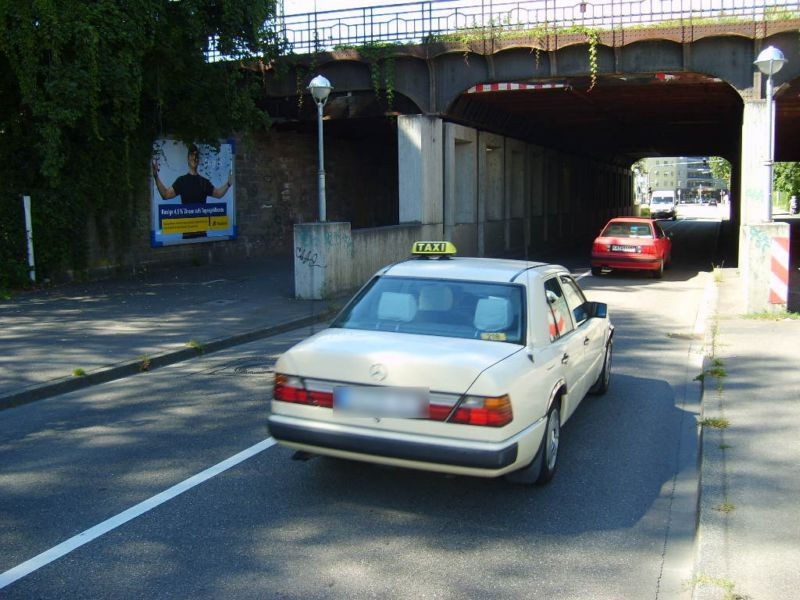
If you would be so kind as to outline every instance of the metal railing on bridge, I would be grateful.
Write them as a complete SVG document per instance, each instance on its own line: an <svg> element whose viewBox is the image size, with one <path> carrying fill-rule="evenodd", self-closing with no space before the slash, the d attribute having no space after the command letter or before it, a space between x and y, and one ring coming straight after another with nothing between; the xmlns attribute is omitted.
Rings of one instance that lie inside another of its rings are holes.
<svg viewBox="0 0 800 600"><path fill-rule="evenodd" d="M484 0L432 0L419 2L324 11L282 16L276 24L277 33L285 39L287 51L302 54L379 43L392 44L418 44L439 41L456 41L469 38L470 34L485 36L512 36L516 33L531 33L546 35L549 31L633 28L711 24L727 21L736 22L756 22L800 17L800 4L795 0L764 0L758 3L751 0L610 0L598 2L559 0L524 0L516 1Z"/></svg>

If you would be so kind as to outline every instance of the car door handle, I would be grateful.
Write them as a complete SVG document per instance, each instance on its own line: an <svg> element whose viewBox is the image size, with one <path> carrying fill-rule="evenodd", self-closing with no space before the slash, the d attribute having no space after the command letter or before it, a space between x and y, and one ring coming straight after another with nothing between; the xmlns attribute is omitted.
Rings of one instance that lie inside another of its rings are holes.
<svg viewBox="0 0 800 600"><path fill-rule="evenodd" d="M569 360L569 355L568 353L564 353L561 359L562 364L567 364Z"/></svg>
<svg viewBox="0 0 800 600"><path fill-rule="evenodd" d="M583 342L584 347L585 346L589 345L590 341L590 339L587 335L587 338L586 336Z"/></svg>

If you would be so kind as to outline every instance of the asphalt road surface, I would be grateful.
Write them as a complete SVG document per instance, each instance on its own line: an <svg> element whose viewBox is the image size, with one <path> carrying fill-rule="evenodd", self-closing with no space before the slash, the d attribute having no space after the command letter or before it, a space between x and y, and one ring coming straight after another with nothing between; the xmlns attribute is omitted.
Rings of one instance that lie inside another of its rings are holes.
<svg viewBox="0 0 800 600"><path fill-rule="evenodd" d="M503 481L456 477L321 458L293 462L292 452L273 444L266 427L271 365L282 350L311 333L306 329L88 389L2 412L0 429L0 598L594 598L689 598L697 486L697 416L699 409L698 323L702 321L718 222L681 219L663 224L674 235L674 264L660 281L639 273L581 277L589 298L608 302L617 331L611 388L604 397L588 397L563 429L559 473L547 487L517 487ZM563 258L577 274L588 272L588 255Z"/></svg>

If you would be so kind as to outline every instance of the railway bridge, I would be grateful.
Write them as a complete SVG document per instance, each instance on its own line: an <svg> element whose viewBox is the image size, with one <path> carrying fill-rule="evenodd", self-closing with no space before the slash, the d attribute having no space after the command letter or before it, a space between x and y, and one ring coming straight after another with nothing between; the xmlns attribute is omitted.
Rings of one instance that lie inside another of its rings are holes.
<svg viewBox="0 0 800 600"><path fill-rule="evenodd" d="M765 289L770 253L768 240L789 236L786 225L767 222L770 132L766 77L753 65L757 54L769 45L781 49L788 62L774 76L774 160L800 161L800 6L795 2L766 1L744 7L739 0L655 1L588 3L539 0L516 2L430 2L285 16L281 26L291 52L275 64L258 66L265 88L264 102L278 130L315 128L317 109L305 88L313 75L323 74L335 87L325 107L325 143L329 155L337 138L356 139L365 155L383 152L384 145L396 148L386 156L397 164L397 224L421 224L424 234L444 236L469 255L518 255L567 238L587 238L610 216L635 212L630 166L640 157L719 155L732 164L732 219L741 226L739 262L748 279L748 303L753 308L769 305ZM314 297L340 286L333 280L353 276L342 273L314 285L299 275L298 286ZM322 253L353 252L350 248L316 248ZM397 251L407 253L407 239L401 239ZM309 229L311 237L298 246L319 243Z"/></svg>

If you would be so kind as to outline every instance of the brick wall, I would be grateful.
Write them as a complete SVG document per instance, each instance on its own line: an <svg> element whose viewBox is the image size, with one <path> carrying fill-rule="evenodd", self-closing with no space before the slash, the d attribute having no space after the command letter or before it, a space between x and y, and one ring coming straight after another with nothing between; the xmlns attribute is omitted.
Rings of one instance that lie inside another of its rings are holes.
<svg viewBox="0 0 800 600"><path fill-rule="evenodd" d="M238 235L236 240L169 246L154 248L150 246L150 203L148 181L142 182L142 191L130 214L131 234L128 242L110 247L101 241L98 232L110 226L102 221L91 221L89 228L89 273L95 277L114 272L133 272L154 267L193 263L221 262L260 256L292 256L293 224L318 220L318 158L316 127L305 131L272 131L255 137L250 144L236 141L236 212ZM326 122L325 149L327 216L328 221L350 221L354 229L397 224L397 142L392 131L375 136L351 138L344 127L329 133Z"/></svg>

